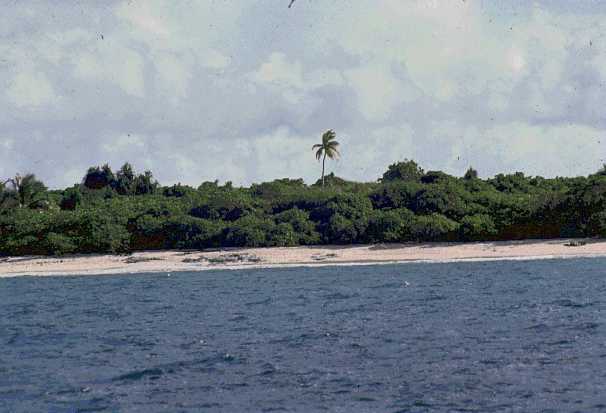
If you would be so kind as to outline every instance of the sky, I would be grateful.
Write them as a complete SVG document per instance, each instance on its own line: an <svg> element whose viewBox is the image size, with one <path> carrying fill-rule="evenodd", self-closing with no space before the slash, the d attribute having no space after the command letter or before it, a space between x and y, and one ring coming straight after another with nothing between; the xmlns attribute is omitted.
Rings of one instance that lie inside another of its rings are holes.
<svg viewBox="0 0 606 413"><path fill-rule="evenodd" d="M355 0L298 0L288 9L289 0L229 1L225 0L71 1L4 0L0 17L0 177L33 172L53 189L80 182L88 166L109 163L115 170L128 160L139 172L149 168L162 184L184 183L196 186L210 179L242 185L288 177L314 182L322 171L311 149L326 129L334 129L341 144L341 160L327 162L327 171L350 180L375 181L391 163L407 159L415 159L425 170L441 170L459 176L471 165L484 177L521 171L528 175L575 176L596 172L606 160L606 2L593 1Z"/></svg>

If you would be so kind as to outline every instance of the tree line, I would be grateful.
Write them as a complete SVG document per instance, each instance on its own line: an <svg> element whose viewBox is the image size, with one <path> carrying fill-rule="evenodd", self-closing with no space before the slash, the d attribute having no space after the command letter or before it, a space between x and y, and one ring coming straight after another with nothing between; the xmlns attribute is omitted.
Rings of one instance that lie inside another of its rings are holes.
<svg viewBox="0 0 606 413"><path fill-rule="evenodd" d="M197 187L184 185L160 186L149 170L138 175L128 163L115 172L107 165L91 167L85 173L81 182L63 190L50 190L33 175L16 176L0 184L0 254L10 255L89 253L125 253L138 250L163 249L196 249L218 247L256 247L304 245L441 241L478 241L570 237L606 237L606 168L586 177L570 177L547 178L526 176L522 173L500 174L488 179L481 179L472 167L460 178L438 171L425 171L414 161L406 160L390 165L378 181L362 183L349 181L329 173L309 186L301 179L280 179L244 187L235 187L230 183L204 182ZM323 152L315 155L322 158L334 136L327 134Z"/></svg>

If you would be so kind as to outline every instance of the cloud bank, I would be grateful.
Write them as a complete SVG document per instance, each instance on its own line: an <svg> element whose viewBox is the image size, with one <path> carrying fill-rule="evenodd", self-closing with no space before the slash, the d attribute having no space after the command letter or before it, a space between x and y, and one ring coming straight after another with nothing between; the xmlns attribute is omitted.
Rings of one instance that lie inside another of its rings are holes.
<svg viewBox="0 0 606 413"><path fill-rule="evenodd" d="M580 1L573 9L568 2L425 1L373 0L319 2L299 0L288 10L287 1L231 2L208 0L181 2L153 1L116 1L84 6L82 2L16 2L3 8L0 27L0 177L31 170L52 187L64 187L80 180L88 166L108 162L115 167L128 160L139 170L151 169L163 184L179 182L195 185L213 179L243 184L284 177L303 177L308 183L316 180L320 170L310 148L327 128L335 129L342 146L342 159L327 168L348 179L375 180L390 163L406 158L416 158L425 169L441 169L460 176L471 165L483 176L515 171L548 176L590 174L606 160L606 118L601 107L606 98L606 6Z"/></svg>

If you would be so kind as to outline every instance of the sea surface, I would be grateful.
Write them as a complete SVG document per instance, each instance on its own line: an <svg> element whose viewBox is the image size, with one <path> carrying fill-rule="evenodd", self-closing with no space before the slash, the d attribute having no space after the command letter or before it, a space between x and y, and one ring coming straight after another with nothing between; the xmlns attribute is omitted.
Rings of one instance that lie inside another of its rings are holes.
<svg viewBox="0 0 606 413"><path fill-rule="evenodd" d="M319 412L606 412L606 259L585 259L273 269L105 276L27 277L0 279L0 412L279 412L284 411Z"/></svg>

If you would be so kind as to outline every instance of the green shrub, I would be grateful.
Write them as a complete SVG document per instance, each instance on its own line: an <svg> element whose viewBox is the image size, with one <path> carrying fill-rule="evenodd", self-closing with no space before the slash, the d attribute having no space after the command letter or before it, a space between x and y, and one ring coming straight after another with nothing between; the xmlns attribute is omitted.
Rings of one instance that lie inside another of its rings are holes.
<svg viewBox="0 0 606 413"><path fill-rule="evenodd" d="M225 226L223 222L219 221L211 221L186 215L183 215L172 218L162 226L162 232L167 238L167 246L172 248L187 249L200 249L220 246L223 241L223 233Z"/></svg>
<svg viewBox="0 0 606 413"><path fill-rule="evenodd" d="M269 246L274 246L287 247L299 245L300 238L298 233L294 230L291 224L287 223L279 223L273 227L270 231L268 235L267 244Z"/></svg>
<svg viewBox="0 0 606 413"><path fill-rule="evenodd" d="M263 218L253 215L247 215L231 223L226 227L225 234L225 242L227 246L240 247L248 246L249 247L261 247L270 245L268 237L271 232L275 230L276 225L271 219Z"/></svg>
<svg viewBox="0 0 606 413"><path fill-rule="evenodd" d="M399 180L404 181L419 182L424 173L423 169L415 162L412 160L405 160L402 162L398 162L388 166L388 170L382 175L381 181L385 183L386 182Z"/></svg>
<svg viewBox="0 0 606 413"><path fill-rule="evenodd" d="M412 229L415 217L411 210L403 208L391 210L375 210L370 219L366 235L367 241L372 243L381 242L403 242L411 240L412 236Z"/></svg>
<svg viewBox="0 0 606 413"><path fill-rule="evenodd" d="M320 243L320 235L316 228L316 224L309 219L309 213L301 210L296 207L282 212L278 214L274 215L275 222L279 225L285 223L290 225L294 232L296 237L296 244L307 245L311 245Z"/></svg>
<svg viewBox="0 0 606 413"><path fill-rule="evenodd" d="M45 237L43 241L47 254L52 255L61 255L73 253L77 250L77 245L75 241L71 238L65 235L52 232L49 232Z"/></svg>
<svg viewBox="0 0 606 413"><path fill-rule="evenodd" d="M79 185L74 186L74 187L66 189L63 193L59 205L62 210L74 210L77 206L81 204L83 199L82 194L80 190Z"/></svg>
<svg viewBox="0 0 606 413"><path fill-rule="evenodd" d="M417 216L412 226L412 238L418 241L451 241L456 239L456 233L459 227L458 223L440 214L433 214L429 215L425 215Z"/></svg>
<svg viewBox="0 0 606 413"><path fill-rule="evenodd" d="M460 231L460 239L469 241L474 240L491 240L496 236L497 232L494 222L490 216L485 214L481 214L477 215L467 216L461 220Z"/></svg>

